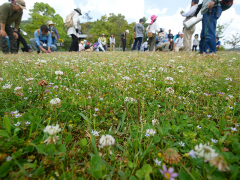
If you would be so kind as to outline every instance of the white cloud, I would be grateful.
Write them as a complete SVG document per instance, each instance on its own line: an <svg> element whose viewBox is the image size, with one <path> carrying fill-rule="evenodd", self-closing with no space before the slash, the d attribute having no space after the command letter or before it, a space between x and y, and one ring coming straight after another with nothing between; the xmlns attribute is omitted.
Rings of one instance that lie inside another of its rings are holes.
<svg viewBox="0 0 240 180"><path fill-rule="evenodd" d="M59 14L65 21L66 16L72 12L76 7L76 6L73 0L55 0L39 0L36 2L40 2L47 3L56 10L56 14ZM29 0L25 0L26 4L27 10L24 10L24 12L22 20L26 20L30 17L29 14L29 10L32 9L33 9L34 3L37 1ZM4 0L5 1L7 0Z"/></svg>
<svg viewBox="0 0 240 180"><path fill-rule="evenodd" d="M169 8L165 8L161 9L161 10L156 7L150 7L147 11L148 14L155 15L160 15L161 14L162 15L166 13L168 9Z"/></svg>
<svg viewBox="0 0 240 180"><path fill-rule="evenodd" d="M239 5L240 5L240 0L234 0L234 4Z"/></svg>
<svg viewBox="0 0 240 180"><path fill-rule="evenodd" d="M134 22L138 22L138 20L144 16L144 0L100 0L102 1L96 0L83 0L79 5L82 10L89 10L93 13L98 13L102 15L100 16L111 13L118 14L120 13L125 16L125 17L129 23ZM99 20L102 17L98 17Z"/></svg>

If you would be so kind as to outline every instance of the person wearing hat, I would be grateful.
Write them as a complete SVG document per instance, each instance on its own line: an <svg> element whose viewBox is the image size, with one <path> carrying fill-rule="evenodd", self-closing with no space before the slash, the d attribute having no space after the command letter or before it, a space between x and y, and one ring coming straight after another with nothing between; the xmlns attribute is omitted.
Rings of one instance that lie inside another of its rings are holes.
<svg viewBox="0 0 240 180"><path fill-rule="evenodd" d="M57 50L57 44L56 43L58 42L56 41L60 39L57 29L53 26L56 25L52 22L54 21L49 21L49 30L51 34L52 40L52 45L53 43L56 47L56 52Z"/></svg>
<svg viewBox="0 0 240 180"><path fill-rule="evenodd" d="M75 9L74 10L71 15L72 15L72 22L73 22L72 26L67 29L67 35L72 37L72 41L69 52L75 51L76 53L79 49L78 44L78 39L80 35L79 29L80 30L81 28L79 19L79 16L83 15L81 13L81 9L79 8Z"/></svg>
<svg viewBox="0 0 240 180"><path fill-rule="evenodd" d="M149 22L148 33L152 33L152 37L149 37L149 51L154 51L156 39L156 37L160 29L158 23L155 21L157 21L157 17L159 16L153 15L151 17L151 22L150 24Z"/></svg>
<svg viewBox="0 0 240 180"><path fill-rule="evenodd" d="M121 34L121 38L123 47L123 51L125 51L127 38L128 37L126 37L128 33L129 35L129 30L126 30L125 32Z"/></svg>
<svg viewBox="0 0 240 180"><path fill-rule="evenodd" d="M156 51L161 51L168 52L169 50L170 43L167 36L167 33L166 33L164 28L160 28L160 31L156 40Z"/></svg>
<svg viewBox="0 0 240 180"><path fill-rule="evenodd" d="M107 43L106 38L104 33L103 33L101 38L101 42L103 47L106 52L107 50Z"/></svg>
<svg viewBox="0 0 240 180"><path fill-rule="evenodd" d="M142 17L139 21L139 23L135 25L133 30L135 34L135 40L133 46L132 51L136 49L136 45L138 44L138 51L140 51L141 46L143 38L144 30L144 26L141 24L143 24L143 20Z"/></svg>
<svg viewBox="0 0 240 180"><path fill-rule="evenodd" d="M5 53L9 53L9 49L5 37L8 36L9 38L11 50L11 53L17 53L18 51L17 46L18 32L17 34L20 25L23 13L23 9L26 9L25 1L23 0L15 0L15 2L9 3L5 3L0 6L0 46L4 54ZM14 31L11 27L11 26L12 23L15 23Z"/></svg>
<svg viewBox="0 0 240 180"><path fill-rule="evenodd" d="M184 47L183 43L184 39L183 37L184 35L181 31L180 36L178 39L177 38L174 44L173 51L180 52L178 51L183 51L185 47Z"/></svg>
<svg viewBox="0 0 240 180"><path fill-rule="evenodd" d="M184 31L184 40L183 44L185 47L185 51L191 51L191 47L192 37L195 31L196 27L194 24L193 26L192 26L188 28L185 27L183 33ZM189 11L185 13L183 12L181 12L181 15L187 18L182 22L184 23L193 17L196 11L197 11L199 0L192 0L191 3L191 7Z"/></svg>
<svg viewBox="0 0 240 180"><path fill-rule="evenodd" d="M219 49L221 45L221 41L219 41L219 37L217 35L216 40L216 48L218 52L219 50Z"/></svg>
<svg viewBox="0 0 240 180"><path fill-rule="evenodd" d="M198 34L195 34L195 39L193 41L193 46L192 51L194 51L194 48L196 52L197 50L197 46L199 46Z"/></svg>

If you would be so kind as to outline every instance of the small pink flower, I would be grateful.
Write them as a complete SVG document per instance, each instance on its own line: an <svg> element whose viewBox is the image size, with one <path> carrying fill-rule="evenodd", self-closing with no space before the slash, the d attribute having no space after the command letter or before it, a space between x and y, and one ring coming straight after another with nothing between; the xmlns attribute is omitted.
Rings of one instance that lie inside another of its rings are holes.
<svg viewBox="0 0 240 180"><path fill-rule="evenodd" d="M46 93L51 91L48 89L44 91L46 92Z"/></svg>
<svg viewBox="0 0 240 180"><path fill-rule="evenodd" d="M160 169L160 172L164 175L165 179L174 180L176 180L174 178L178 176L178 173L174 173L174 169L175 168L171 167L168 169L167 170L166 165L163 165L163 170Z"/></svg>
<svg viewBox="0 0 240 180"><path fill-rule="evenodd" d="M77 86L77 84L73 84L73 86Z"/></svg>

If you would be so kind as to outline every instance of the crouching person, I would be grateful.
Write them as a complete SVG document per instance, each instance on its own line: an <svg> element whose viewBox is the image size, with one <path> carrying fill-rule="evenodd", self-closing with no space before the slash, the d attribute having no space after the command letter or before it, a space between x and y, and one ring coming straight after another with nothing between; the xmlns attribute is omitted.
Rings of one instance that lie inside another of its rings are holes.
<svg viewBox="0 0 240 180"><path fill-rule="evenodd" d="M168 52L169 50L170 43L167 37L167 35L164 31L164 29L160 28L160 30L158 38L156 40L156 51L163 51Z"/></svg>
<svg viewBox="0 0 240 180"><path fill-rule="evenodd" d="M33 49L40 53L40 49L43 53L50 53L55 51L56 50L56 46L54 45L52 45L52 40L51 33L49 31L48 27L46 25L42 25L40 29L39 29L34 32L34 36L35 38L30 39L30 43L31 43Z"/></svg>

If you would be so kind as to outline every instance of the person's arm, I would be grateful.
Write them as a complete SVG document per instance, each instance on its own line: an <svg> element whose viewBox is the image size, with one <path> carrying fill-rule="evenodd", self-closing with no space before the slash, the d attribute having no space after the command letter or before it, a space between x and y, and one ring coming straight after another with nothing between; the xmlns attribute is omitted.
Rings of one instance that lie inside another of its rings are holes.
<svg viewBox="0 0 240 180"><path fill-rule="evenodd" d="M6 37L7 33L6 35L5 26L5 24L1 23L1 27L0 34L1 37Z"/></svg>
<svg viewBox="0 0 240 180"><path fill-rule="evenodd" d="M184 17L187 17L192 15L196 9L195 6L192 6L188 12L180 14Z"/></svg>
<svg viewBox="0 0 240 180"><path fill-rule="evenodd" d="M37 29L34 33L35 40L38 46L43 52L47 52L42 46L40 42L40 39L38 35L37 31Z"/></svg>
<svg viewBox="0 0 240 180"><path fill-rule="evenodd" d="M78 30L78 20L79 14L78 13L74 13L73 18L72 16L74 28L77 30Z"/></svg>
<svg viewBox="0 0 240 180"><path fill-rule="evenodd" d="M60 39L57 29L55 27L55 32L57 36L58 39Z"/></svg>
<svg viewBox="0 0 240 180"><path fill-rule="evenodd" d="M14 31L18 31L19 28L21 23L22 16L23 12L20 17L15 21L15 27Z"/></svg>
<svg viewBox="0 0 240 180"><path fill-rule="evenodd" d="M174 51L175 51L175 47L177 43L174 43L173 50Z"/></svg>
<svg viewBox="0 0 240 180"><path fill-rule="evenodd" d="M47 39L48 43L48 48L50 48L52 44L52 39L51 34L52 33L48 32L48 41Z"/></svg>
<svg viewBox="0 0 240 180"><path fill-rule="evenodd" d="M133 29L133 32L136 32L136 24Z"/></svg>

